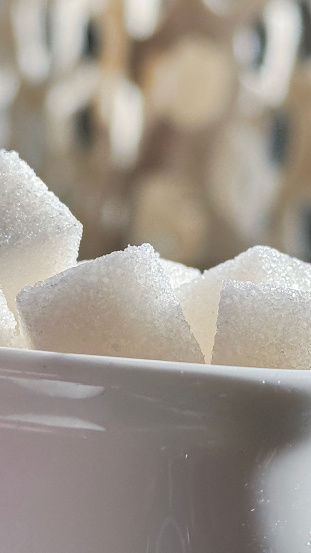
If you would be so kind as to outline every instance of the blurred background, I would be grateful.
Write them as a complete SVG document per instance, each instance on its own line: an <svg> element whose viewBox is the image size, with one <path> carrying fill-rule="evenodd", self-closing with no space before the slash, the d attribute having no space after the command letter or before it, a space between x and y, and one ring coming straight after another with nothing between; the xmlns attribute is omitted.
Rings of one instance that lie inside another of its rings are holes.
<svg viewBox="0 0 311 553"><path fill-rule="evenodd" d="M150 242L165 257L205 269L256 244L266 244L311 262L311 0L0 0L0 147L17 150L84 225L81 258L92 258L133 243Z"/></svg>

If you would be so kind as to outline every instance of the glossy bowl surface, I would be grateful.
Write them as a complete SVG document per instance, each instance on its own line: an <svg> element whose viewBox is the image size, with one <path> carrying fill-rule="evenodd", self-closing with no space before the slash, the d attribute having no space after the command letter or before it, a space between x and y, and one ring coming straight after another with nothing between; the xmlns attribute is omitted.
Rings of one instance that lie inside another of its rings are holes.
<svg viewBox="0 0 311 553"><path fill-rule="evenodd" d="M311 372L210 366L12 350L0 348L0 551L4 553L306 553L311 550Z"/></svg>

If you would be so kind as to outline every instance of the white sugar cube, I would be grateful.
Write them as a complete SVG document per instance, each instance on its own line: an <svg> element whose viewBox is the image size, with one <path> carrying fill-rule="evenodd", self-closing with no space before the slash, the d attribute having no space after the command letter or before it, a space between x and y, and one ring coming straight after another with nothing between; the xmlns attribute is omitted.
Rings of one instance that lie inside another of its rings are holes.
<svg viewBox="0 0 311 553"><path fill-rule="evenodd" d="M192 331L199 343L206 362L210 362L211 358L216 328L219 299L223 280L228 279L270 284L277 286L302 290L311 290L311 265L281 253L274 249L264 246L257 246L250 249L233 259L219 265L205 272L197 278L175 289L182 306L186 319L189 323Z"/></svg>
<svg viewBox="0 0 311 553"><path fill-rule="evenodd" d="M204 273L195 279L176 288L175 292L180 302L185 318L189 324L192 332L199 344L206 363L210 363L216 328L217 313L219 297L217 298L217 288L212 285L206 285Z"/></svg>
<svg viewBox="0 0 311 553"><path fill-rule="evenodd" d="M82 233L82 226L53 193L48 191L47 187L28 165L20 159L17 153L0 150L0 246L1 250L0 263L0 282L6 297L10 309L15 310L15 299L16 295L22 287L47 278L74 265L76 261Z"/></svg>
<svg viewBox="0 0 311 553"><path fill-rule="evenodd" d="M201 274L200 270L196 268L185 266L184 264L161 258L160 259L165 272L169 277L171 284L174 289L180 286L185 283L189 282L196 278L200 276Z"/></svg>
<svg viewBox="0 0 311 553"><path fill-rule="evenodd" d="M303 292L289 288L285 289L279 288L269 285L228 280L224 281L220 299L216 333L212 363L226 365L294 369L311 369L311 292Z"/></svg>
<svg viewBox="0 0 311 553"><path fill-rule="evenodd" d="M139 247L129 246L124 252L114 252L106 256L79 265L32 287L24 288L17 297L17 305L22 329L30 339L33 347L37 349L68 352L194 362L205 362L199 347L191 333L179 303L167 277L158 256L150 245L145 244Z"/></svg>
<svg viewBox="0 0 311 553"><path fill-rule="evenodd" d="M19 334L16 328L17 325L16 320L13 314L9 309L4 294L0 288L0 347L23 347L23 343Z"/></svg>

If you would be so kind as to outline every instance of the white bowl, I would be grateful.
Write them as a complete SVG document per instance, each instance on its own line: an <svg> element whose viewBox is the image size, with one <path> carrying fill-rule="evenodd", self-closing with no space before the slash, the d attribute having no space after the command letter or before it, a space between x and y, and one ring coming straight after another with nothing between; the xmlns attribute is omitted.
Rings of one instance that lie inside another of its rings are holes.
<svg viewBox="0 0 311 553"><path fill-rule="evenodd" d="M208 366L162 362L11 350L2 348L0 352L0 552L6 553L308 553L311 549L311 372Z"/></svg>

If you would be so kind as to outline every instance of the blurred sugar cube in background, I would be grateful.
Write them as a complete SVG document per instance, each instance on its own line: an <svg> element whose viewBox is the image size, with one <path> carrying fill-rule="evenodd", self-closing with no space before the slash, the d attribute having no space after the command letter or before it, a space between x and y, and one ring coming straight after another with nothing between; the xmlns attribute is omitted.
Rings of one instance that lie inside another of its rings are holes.
<svg viewBox="0 0 311 553"><path fill-rule="evenodd" d="M205 269L259 243L272 246L307 261L311 261L311 172L309 147L311 136L311 2L305 0L88 0L0 0L0 147L16 150L85 226L80 253L82 259L94 258L131 244L151 242L164 258Z"/></svg>

